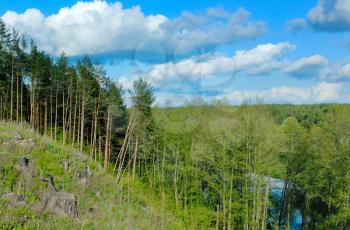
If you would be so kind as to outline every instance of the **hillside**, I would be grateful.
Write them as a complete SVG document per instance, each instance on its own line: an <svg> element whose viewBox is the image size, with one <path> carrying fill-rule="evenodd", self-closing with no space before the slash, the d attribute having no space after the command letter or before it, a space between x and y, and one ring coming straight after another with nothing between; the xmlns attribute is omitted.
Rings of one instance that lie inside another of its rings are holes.
<svg viewBox="0 0 350 230"><path fill-rule="evenodd" d="M35 134L29 124L22 126L4 122L0 123L0 194L1 198L0 215L0 229L209 229L263 229L276 229L281 226L291 229L301 229L303 225L311 229L346 229L350 226L349 193L350 106L333 104L323 105L243 105L234 107L222 104L205 104L174 108L152 108L150 128L135 134L133 139L128 138L130 131L126 132L124 152L117 153L120 168L113 170L115 159L105 167L105 158L98 154L98 159L90 159L93 148L89 145L84 146L86 154L76 150L70 146L80 147L75 143L62 144L62 133L58 132L57 141L53 141L54 135L49 131L44 135ZM129 126L135 114L129 109ZM139 148L138 135L144 135Z"/></svg>
<svg viewBox="0 0 350 230"><path fill-rule="evenodd" d="M58 144L46 137L39 136L24 126L1 122L0 128L0 229L143 229L182 229L182 221L175 217L167 206L167 201L165 195L162 200L153 195L149 188L137 181L132 181L126 175L118 185L115 178L105 173L103 169L95 162L89 160L88 156L73 149ZM54 188L50 188L50 177L54 179ZM29 161L27 167L25 161Z"/></svg>

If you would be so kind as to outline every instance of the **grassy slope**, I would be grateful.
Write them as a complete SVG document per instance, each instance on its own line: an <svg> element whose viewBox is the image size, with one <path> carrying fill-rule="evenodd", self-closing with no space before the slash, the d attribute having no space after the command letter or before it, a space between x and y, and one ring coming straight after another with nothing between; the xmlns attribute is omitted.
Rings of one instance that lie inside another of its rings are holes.
<svg viewBox="0 0 350 230"><path fill-rule="evenodd" d="M26 207L7 208L0 199L0 229L22 228L27 229L183 229L182 221L175 217L168 208L166 198L160 199L154 196L148 188L139 182L131 182L126 175L118 186L113 177L104 173L97 164L75 154L74 150L60 145L44 137L39 136L20 126L0 122L0 195L10 192L27 195L28 203ZM67 217L59 217L46 213L39 215L30 208L39 200L37 192L45 188L47 184L34 177L30 191L24 191L24 179L17 168L21 156L27 156L35 166L34 175L46 177L51 174L55 179L56 188L60 191L72 192L78 198L78 208L79 216L77 220ZM13 131L19 131L25 139L33 139L37 145L31 152L26 149L11 150L2 143L11 138ZM74 175L75 171L85 169L88 165L94 173L90 186L84 187L78 186L78 182ZM63 168L62 162L66 158L71 162L71 170L66 173Z"/></svg>

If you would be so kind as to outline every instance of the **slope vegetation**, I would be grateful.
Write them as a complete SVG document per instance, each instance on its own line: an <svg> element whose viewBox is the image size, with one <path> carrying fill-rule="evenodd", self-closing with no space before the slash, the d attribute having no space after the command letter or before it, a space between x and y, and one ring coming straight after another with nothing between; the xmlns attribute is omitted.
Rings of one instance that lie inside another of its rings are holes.
<svg viewBox="0 0 350 230"><path fill-rule="evenodd" d="M148 187L137 181L132 181L126 175L118 185L113 177L105 173L99 165L88 159L87 155L57 144L47 138L38 135L23 126L0 122L0 229L182 229L181 221L168 211L166 197L159 199L152 195Z"/></svg>

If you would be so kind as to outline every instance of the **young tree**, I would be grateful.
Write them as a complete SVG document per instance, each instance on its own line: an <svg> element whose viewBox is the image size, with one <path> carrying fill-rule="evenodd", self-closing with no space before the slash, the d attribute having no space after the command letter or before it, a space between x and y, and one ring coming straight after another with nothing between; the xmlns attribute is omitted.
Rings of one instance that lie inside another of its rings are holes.
<svg viewBox="0 0 350 230"><path fill-rule="evenodd" d="M280 206L279 218L278 222L280 226L286 226L288 230L290 226L291 215L291 211L293 203L293 195L296 194L295 190L298 189L296 182L300 174L304 172L307 166L307 142L306 133L304 129L294 117L288 117L284 122L282 126L285 135L285 139L284 143L285 149L283 152L282 157L286 165L286 171L284 181L284 187L282 197L282 202Z"/></svg>
<svg viewBox="0 0 350 230"><path fill-rule="evenodd" d="M134 142L134 147L133 145L134 152L132 157L133 159L133 179L135 176L136 170L137 160L140 160L140 154L139 152L146 143L148 141L150 141L151 134L153 130L154 124L153 125L152 109L151 107L155 99L152 86L145 79L139 78L133 83L133 91L131 92L132 98L131 96L132 101L134 117L134 121L135 131L133 136Z"/></svg>

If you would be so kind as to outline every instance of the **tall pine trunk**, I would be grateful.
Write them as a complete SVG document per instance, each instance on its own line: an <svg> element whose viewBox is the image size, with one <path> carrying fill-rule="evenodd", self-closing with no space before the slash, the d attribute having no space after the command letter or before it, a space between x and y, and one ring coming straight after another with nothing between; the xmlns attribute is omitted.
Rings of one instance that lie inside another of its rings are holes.
<svg viewBox="0 0 350 230"><path fill-rule="evenodd" d="M84 137L84 124L85 102L85 90L84 88L82 98L81 115L81 130L80 134L81 132L80 141L80 151L84 150L83 149Z"/></svg>

